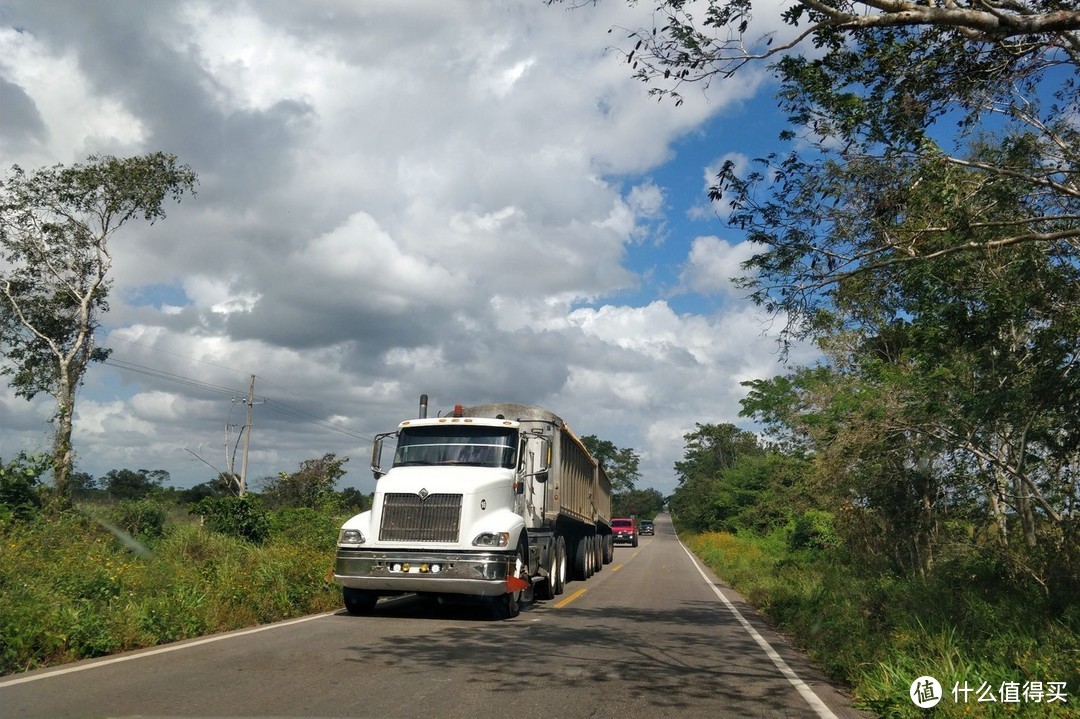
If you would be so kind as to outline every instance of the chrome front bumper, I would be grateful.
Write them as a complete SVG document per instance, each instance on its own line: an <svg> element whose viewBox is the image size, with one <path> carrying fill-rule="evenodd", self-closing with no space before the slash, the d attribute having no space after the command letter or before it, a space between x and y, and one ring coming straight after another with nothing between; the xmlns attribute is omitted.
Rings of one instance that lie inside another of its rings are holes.
<svg viewBox="0 0 1080 719"><path fill-rule="evenodd" d="M507 577L512 574L517 555L493 553L469 553L407 552L387 550L356 550L338 548L333 579L344 587L376 591L399 592L423 592L485 596L498 596L507 593Z"/></svg>

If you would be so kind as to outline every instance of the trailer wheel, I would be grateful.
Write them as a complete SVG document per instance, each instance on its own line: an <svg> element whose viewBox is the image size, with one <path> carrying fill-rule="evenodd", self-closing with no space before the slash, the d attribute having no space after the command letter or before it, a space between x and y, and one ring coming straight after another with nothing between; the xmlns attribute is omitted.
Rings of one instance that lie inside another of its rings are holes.
<svg viewBox="0 0 1080 719"><path fill-rule="evenodd" d="M567 561L568 563L567 551L564 537L560 536L556 540L556 552L558 564L557 574L556 572L557 582L555 588L556 595L564 594L567 577Z"/></svg>
<svg viewBox="0 0 1080 719"><path fill-rule="evenodd" d="M588 579L590 575L589 568L589 559L588 542L587 538L582 537L577 539L574 545L574 579L583 581Z"/></svg>
<svg viewBox="0 0 1080 719"><path fill-rule="evenodd" d="M594 559L594 567L596 572L600 572L603 568L603 537L600 535L595 535L592 539L592 544Z"/></svg>
<svg viewBox="0 0 1080 719"><path fill-rule="evenodd" d="M590 578L594 575L596 570L595 565L594 536L588 536L583 541L585 547L586 555L585 559L586 563L586 578Z"/></svg>
<svg viewBox="0 0 1080 719"><path fill-rule="evenodd" d="M376 604L379 596L373 592L355 588L343 587L343 599L345 607L349 614L354 615L360 615L368 613Z"/></svg>
<svg viewBox="0 0 1080 719"><path fill-rule="evenodd" d="M613 536L610 534L606 534L603 539L603 545L604 563L609 564L614 561L614 547Z"/></svg>

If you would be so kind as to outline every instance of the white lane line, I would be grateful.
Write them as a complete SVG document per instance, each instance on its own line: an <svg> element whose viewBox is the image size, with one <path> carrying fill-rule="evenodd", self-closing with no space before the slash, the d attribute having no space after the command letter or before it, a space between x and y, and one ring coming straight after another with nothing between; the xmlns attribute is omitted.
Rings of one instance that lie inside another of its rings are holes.
<svg viewBox="0 0 1080 719"><path fill-rule="evenodd" d="M799 677L773 648L744 617L734 605L712 581L701 567L696 558L679 539L680 544L701 576L743 627L752 637L772 661L779 671L794 687L821 719L839 719L805 682Z"/></svg>
<svg viewBox="0 0 1080 719"><path fill-rule="evenodd" d="M73 666L61 667L51 671L47 671L0 681L0 688L82 671L185 649L205 644L293 625L332 615L336 612L327 612L321 614L311 615L295 619L212 636L192 641L170 645L126 655L107 658Z"/></svg>

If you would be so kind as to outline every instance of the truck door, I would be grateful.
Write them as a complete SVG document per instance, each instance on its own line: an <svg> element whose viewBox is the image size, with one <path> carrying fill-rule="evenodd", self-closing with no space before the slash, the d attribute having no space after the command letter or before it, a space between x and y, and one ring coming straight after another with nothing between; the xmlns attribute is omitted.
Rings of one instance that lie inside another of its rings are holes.
<svg viewBox="0 0 1080 719"><path fill-rule="evenodd" d="M521 479L523 487L524 510L522 514L527 527L538 527L543 525L545 502L545 484L547 477L549 444L544 437L525 433L522 440L522 450Z"/></svg>

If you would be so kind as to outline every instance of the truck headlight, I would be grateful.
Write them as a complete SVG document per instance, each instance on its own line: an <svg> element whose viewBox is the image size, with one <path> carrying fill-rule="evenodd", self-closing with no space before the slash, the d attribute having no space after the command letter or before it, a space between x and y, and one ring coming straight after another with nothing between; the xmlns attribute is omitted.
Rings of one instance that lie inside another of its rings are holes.
<svg viewBox="0 0 1080 719"><path fill-rule="evenodd" d="M339 531L338 544L361 544L365 542L365 537L359 530L351 529L343 529Z"/></svg>
<svg viewBox="0 0 1080 719"><path fill-rule="evenodd" d="M510 534L506 532L493 533L489 532L478 534L471 543L475 546L488 547L503 547L508 546L509 542Z"/></svg>

